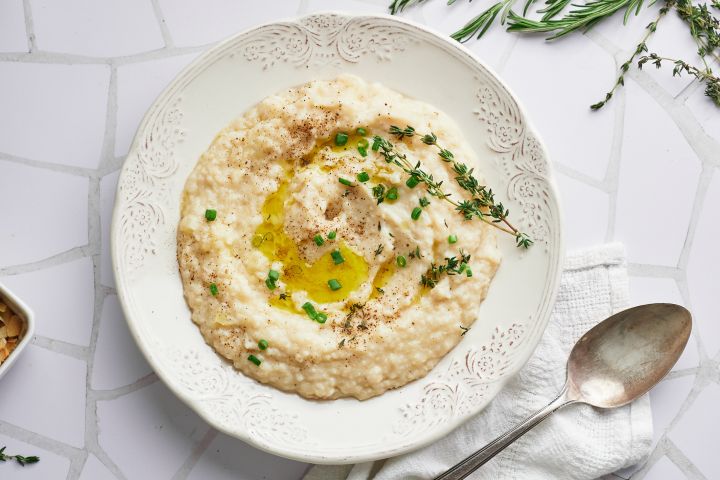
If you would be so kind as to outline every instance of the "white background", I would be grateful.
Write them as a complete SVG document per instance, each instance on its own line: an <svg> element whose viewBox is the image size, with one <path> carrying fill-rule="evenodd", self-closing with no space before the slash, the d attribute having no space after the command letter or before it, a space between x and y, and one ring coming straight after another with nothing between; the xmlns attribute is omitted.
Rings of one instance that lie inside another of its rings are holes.
<svg viewBox="0 0 720 480"><path fill-rule="evenodd" d="M307 466L265 454L214 431L170 394L145 363L129 336L117 300L110 266L108 234L117 176L138 123L153 99L180 69L215 42L239 30L269 20L328 9L385 13L387 0L203 0L0 0L0 280L34 308L39 323L33 343L0 384L0 443L11 452L41 455L41 463L24 469L14 464L0 464L0 478L49 480L60 479L299 479ZM651 393L656 433L652 456L632 479L720 479L718 444L720 392L720 281L720 110L704 97L698 83L670 77L669 70L630 71L627 85L605 109L593 114L588 108L613 84L616 66L623 62L657 12L655 5L623 27L619 16L587 33L548 45L537 37L518 37L494 28L483 41L467 45L500 74L522 100L551 153L561 193L568 249L619 239L627 246L633 303L668 301L687 305L695 315L695 328L686 353L670 376ZM448 34L488 6L477 0L446 7L444 0L429 0L404 15ZM681 20L670 14L650 45L665 55L692 57L695 49Z"/></svg>

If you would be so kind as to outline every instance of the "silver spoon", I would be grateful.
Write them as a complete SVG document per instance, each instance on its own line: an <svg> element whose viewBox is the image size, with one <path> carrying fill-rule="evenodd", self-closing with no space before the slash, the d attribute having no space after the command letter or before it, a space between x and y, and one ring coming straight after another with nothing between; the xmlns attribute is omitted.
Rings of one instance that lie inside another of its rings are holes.
<svg viewBox="0 0 720 480"><path fill-rule="evenodd" d="M611 316L587 332L573 347L567 365L567 377L565 386L559 396L548 405L439 476L434 480L459 480L465 478L558 409L574 403L584 403L601 408L613 408L625 405L646 393L668 373L683 352L691 331L691 314L682 306L671 304L649 304L628 309Z"/></svg>

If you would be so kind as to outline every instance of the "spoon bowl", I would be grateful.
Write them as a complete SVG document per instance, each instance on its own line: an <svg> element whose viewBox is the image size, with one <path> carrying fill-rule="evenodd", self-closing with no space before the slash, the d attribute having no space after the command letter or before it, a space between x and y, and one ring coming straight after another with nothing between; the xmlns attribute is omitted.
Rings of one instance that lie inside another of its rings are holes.
<svg viewBox="0 0 720 480"><path fill-rule="evenodd" d="M575 345L568 360L567 377L568 398L602 408L614 408L627 404L647 392L669 372L685 348L691 331L691 316L689 311L679 305L660 303L634 307L615 314L588 331Z"/></svg>
<svg viewBox="0 0 720 480"><path fill-rule="evenodd" d="M692 326L691 313L681 306L663 303L638 306L614 314L590 330L579 339L571 351L567 366L567 378L565 386L556 399L515 427L503 434L438 477L434 480L460 480L465 478L558 409L574 403L584 403L601 408L616 408L631 402L646 393L668 373L678 360L688 341Z"/></svg>

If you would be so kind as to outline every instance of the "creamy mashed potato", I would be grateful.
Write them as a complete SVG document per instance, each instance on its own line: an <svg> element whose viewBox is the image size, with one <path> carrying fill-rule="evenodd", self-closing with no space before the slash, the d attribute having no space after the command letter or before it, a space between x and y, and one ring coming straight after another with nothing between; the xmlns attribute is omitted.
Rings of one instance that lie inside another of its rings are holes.
<svg viewBox="0 0 720 480"><path fill-rule="evenodd" d="M388 136L390 125L412 125L420 131L431 132L463 162L474 165L474 154L451 119L430 105L406 97L379 84L346 75L327 81L314 81L268 97L222 130L199 160L184 189L177 240L178 259L186 300L207 343L245 374L264 383L311 398L328 399L351 396L364 400L423 376L460 340L463 329L471 326L500 260L493 229L479 220L466 221L449 203L428 195L422 183L410 189L406 184L408 175L372 150L372 135ZM395 142L413 164L418 161L455 198L463 197L450 166L416 136ZM443 275L433 289L421 285L420 279L432 262L442 265L447 257L459 257L469 253L472 275ZM398 191L378 204L372 188ZM430 201L415 221L411 215L423 196ZM449 235L456 235L457 243L449 243Z"/></svg>

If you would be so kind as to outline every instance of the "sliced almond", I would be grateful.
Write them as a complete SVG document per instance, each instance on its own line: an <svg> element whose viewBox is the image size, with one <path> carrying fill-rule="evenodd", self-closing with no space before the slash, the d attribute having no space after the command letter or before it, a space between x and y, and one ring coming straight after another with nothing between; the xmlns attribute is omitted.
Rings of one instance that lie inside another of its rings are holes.
<svg viewBox="0 0 720 480"><path fill-rule="evenodd" d="M4 349L6 345L6 338L2 336L0 336L0 349Z"/></svg>
<svg viewBox="0 0 720 480"><path fill-rule="evenodd" d="M21 319L16 315L12 315L6 324L7 333L5 334L9 337L15 337L19 336L22 328L22 324Z"/></svg>

